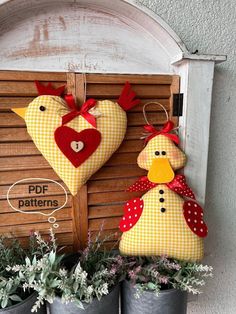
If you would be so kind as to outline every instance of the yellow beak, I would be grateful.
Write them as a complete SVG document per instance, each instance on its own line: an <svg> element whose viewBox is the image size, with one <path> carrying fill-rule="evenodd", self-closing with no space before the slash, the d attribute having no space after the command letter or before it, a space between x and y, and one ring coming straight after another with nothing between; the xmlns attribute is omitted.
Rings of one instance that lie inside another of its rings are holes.
<svg viewBox="0 0 236 314"><path fill-rule="evenodd" d="M173 170L171 166L168 158L155 158L154 160L153 158L152 164L149 170L148 174L148 178L150 182L162 184L163 183L167 183L171 182L174 178L175 175Z"/></svg>
<svg viewBox="0 0 236 314"><path fill-rule="evenodd" d="M11 110L21 117L21 118L25 119L25 115L27 108L28 107L23 107L25 108L12 108Z"/></svg>

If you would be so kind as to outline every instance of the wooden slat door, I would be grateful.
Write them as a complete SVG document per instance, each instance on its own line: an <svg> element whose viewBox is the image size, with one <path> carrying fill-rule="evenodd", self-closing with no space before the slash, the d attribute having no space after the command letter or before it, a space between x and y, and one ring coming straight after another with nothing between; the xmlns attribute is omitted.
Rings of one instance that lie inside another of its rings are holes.
<svg viewBox="0 0 236 314"><path fill-rule="evenodd" d="M55 180L62 183L60 179L37 149L31 139L27 132L24 120L19 117L11 111L11 108L24 107L28 105L38 94L33 80L38 80L44 83L51 82L55 88L67 83L67 73L53 73L0 71L0 234L13 234L19 238L22 242L27 242L27 239L32 230L40 230L43 235L47 236L51 224L47 221L47 217L41 215L31 214L26 215L15 211L11 208L6 200L6 195L7 191L12 184L19 180L27 178L46 178ZM65 207L54 215L58 222L60 227L55 230L60 245L66 245L70 251L74 242L73 229L72 206L72 200L70 194ZM20 197L25 200L27 195L24 184L19 184L14 190L14 195L11 194L12 205L15 205ZM55 198L63 203L65 198L60 188L59 190L54 183L49 195L41 199ZM39 209L46 213L52 210L47 206ZM35 206L29 206L26 210L36 210Z"/></svg>
<svg viewBox="0 0 236 314"><path fill-rule="evenodd" d="M81 248L86 245L88 230L93 234L97 233L103 223L103 233L108 234L118 231L111 242L107 243L108 247L113 246L116 239L119 235L118 224L123 212L123 203L130 198L141 194L124 192L126 188L140 176L145 175L145 171L139 168L136 163L137 156L143 146L143 141L139 139L143 131L141 127L145 124L142 113L142 107L146 102L157 101L164 105L172 119L177 125L177 119L172 116L172 110L173 94L179 92L179 77L170 75L117 75L62 73L12 72L0 71L0 234L13 232L16 236L25 241L31 230L39 230L43 234L47 234L50 224L43 215L27 215L16 212L9 206L6 200L6 194L9 187L18 180L26 178L38 177L52 179L57 181L65 186L35 146L27 132L24 121L11 112L10 108L25 106L38 95L33 80L38 80L42 82L51 82L56 87L67 83L67 91L76 97L80 106L85 98L106 99L117 100L125 82L129 81L137 95L141 100L141 105L134 108L128 113L128 127L124 141L118 150L102 168L81 188L76 197L70 195L66 207L54 214L60 226L55 231L60 245L67 245L69 250ZM148 117L150 122L159 126L165 122L165 115L161 109L155 105L149 105L148 110ZM19 197L24 198L24 185L19 185L14 194L15 202ZM56 196L59 201L63 196L56 187L51 189L51 197ZM29 211L35 208L29 206Z"/></svg>
<svg viewBox="0 0 236 314"><path fill-rule="evenodd" d="M117 100L123 87L125 82L128 81L132 84L132 88L141 100L141 104L128 112L128 126L125 138L121 146L113 155L110 159L87 183L79 192L74 203L74 214L81 227L77 229L81 247L86 245L88 229L92 234L96 234L103 224L103 234L107 235L112 233L116 233L113 240L106 244L109 247L113 247L115 241L120 235L118 228L119 222L123 212L123 206L124 202L133 197L142 195L142 193L129 193L124 191L139 177L147 173L138 167L136 161L139 153L143 147L143 140L139 139L142 137L144 121L142 110L144 104L152 101L159 102L165 107L171 118L177 125L178 119L172 115L173 101L173 94L179 93L179 77L168 75L126 75L76 74L75 83L79 85L75 87L76 94L83 99L85 93L80 93L83 89L82 86L86 86L86 97L88 98ZM147 113L149 121L155 125L162 125L166 120L165 112L158 106L153 104L147 107Z"/></svg>

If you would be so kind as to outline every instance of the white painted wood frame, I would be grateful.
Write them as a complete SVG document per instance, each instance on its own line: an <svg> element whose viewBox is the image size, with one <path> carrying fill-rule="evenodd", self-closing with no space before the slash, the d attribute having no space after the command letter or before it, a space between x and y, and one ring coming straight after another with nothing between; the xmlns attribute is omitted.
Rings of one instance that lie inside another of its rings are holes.
<svg viewBox="0 0 236 314"><path fill-rule="evenodd" d="M184 171L199 200L203 205L205 198L210 118L212 87L215 63L226 61L225 56L191 54L177 35L162 19L146 8L131 0L64 0L60 1L52 0L0 0L0 70L72 71L76 72L97 73L178 74L181 78L181 91L184 95L184 102L183 115L180 119L180 131L182 146L188 156L188 163Z"/></svg>

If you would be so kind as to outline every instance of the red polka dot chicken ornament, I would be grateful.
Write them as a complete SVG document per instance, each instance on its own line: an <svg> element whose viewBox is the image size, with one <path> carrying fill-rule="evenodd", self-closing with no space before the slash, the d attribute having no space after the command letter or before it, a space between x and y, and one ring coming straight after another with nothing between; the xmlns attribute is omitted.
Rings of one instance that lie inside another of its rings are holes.
<svg viewBox="0 0 236 314"><path fill-rule="evenodd" d="M163 106L158 103L165 110L167 117L167 121L162 129L158 130L149 123L144 128L149 134L145 139L146 146L139 154L137 161L139 167L148 171L147 176L140 179L127 189L131 192L138 191L148 191L140 198L134 198L127 202L124 207L124 215L121 220L120 224L120 228L123 233L121 239L119 248L122 254L129 255L151 256L160 255L166 255L171 258L190 261L197 261L203 259L203 238L206 237L208 230L203 218L203 210L197 203L193 192L186 182L184 174L175 174L175 171L185 166L186 160L186 156L177 145L179 144L179 138L174 132L174 123L168 119L168 114ZM144 117L147 123L148 123L145 112L146 103L144 107Z"/></svg>

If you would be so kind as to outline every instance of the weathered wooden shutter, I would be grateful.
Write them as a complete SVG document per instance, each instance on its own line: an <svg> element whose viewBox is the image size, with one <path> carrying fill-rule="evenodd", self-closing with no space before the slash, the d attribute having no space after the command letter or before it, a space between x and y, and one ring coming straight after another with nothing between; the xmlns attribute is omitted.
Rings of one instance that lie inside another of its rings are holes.
<svg viewBox="0 0 236 314"><path fill-rule="evenodd" d="M129 81L143 103L132 109L128 114L128 127L125 139L119 149L101 169L81 189L75 198L70 195L66 207L55 214L60 226L55 231L60 245L67 245L69 249L77 249L86 246L88 230L93 234L97 233L103 223L103 234L113 233L118 230L118 224L123 212L123 203L130 198L142 194L125 192L126 188L140 176L145 175L145 171L139 168L136 164L137 156L143 146L143 141L139 139L143 132L142 127L145 123L142 112L142 107L146 102L157 101L164 105L172 119L176 124L178 119L172 116L173 106L173 94L179 93L179 77L174 75L115 75L63 73L10 72L0 72L0 108L1 112L0 127L0 233L13 233L24 241L29 234L31 230L38 230L47 235L50 224L44 216L38 215L27 215L16 212L9 206L6 200L6 194L9 187L18 180L25 178L40 177L61 181L37 149L28 134L23 120L9 110L13 107L19 107L27 105L37 94L34 84L35 79L44 82L52 82L56 87L66 83L68 92L73 93L81 106L85 98L106 99L117 100L125 82ZM155 125L162 125L166 119L164 112L157 105L149 105L148 110L148 120ZM15 190L14 198L24 197L24 187L20 185ZM53 193L58 199L63 198L56 188ZM106 246L112 247L119 233Z"/></svg>

